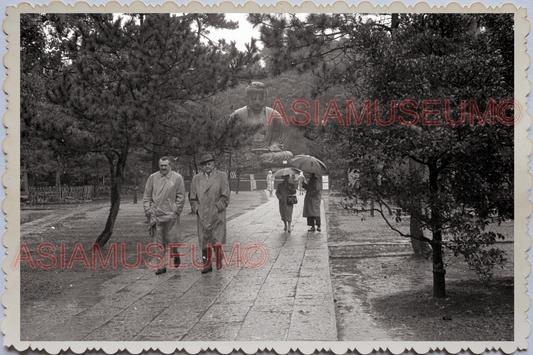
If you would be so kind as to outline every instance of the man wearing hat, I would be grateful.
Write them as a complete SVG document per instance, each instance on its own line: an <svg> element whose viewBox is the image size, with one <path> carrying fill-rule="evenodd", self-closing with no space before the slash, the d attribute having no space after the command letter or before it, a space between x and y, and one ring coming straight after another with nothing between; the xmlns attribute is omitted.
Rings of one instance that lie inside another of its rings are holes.
<svg viewBox="0 0 533 355"><path fill-rule="evenodd" d="M194 176L191 183L190 194L190 199L192 210L197 216L197 225L199 245L202 249L203 267L202 274L212 271L211 260L212 255L211 248L216 249L217 268L221 268L221 244L226 244L226 209L229 203L230 195L230 191L228 179L225 173L215 169L215 161L211 154L207 154L201 157L200 163L202 171Z"/></svg>
<svg viewBox="0 0 533 355"><path fill-rule="evenodd" d="M294 155L284 147L285 143L284 124L280 114L271 108L265 106L267 94L266 86L260 82L251 82L245 92L247 105L239 109L232 113L232 118L237 118L246 125L257 125L261 128L254 134L252 144L252 150L260 159L262 164L274 166L281 165Z"/></svg>
<svg viewBox="0 0 533 355"><path fill-rule="evenodd" d="M160 171L150 175L146 183L143 199L143 206L145 214L149 221L151 234L154 242L160 244L165 250L170 243L175 243L179 242L181 232L180 227L180 216L184 206L185 198L185 186L182 176L178 173L171 170L170 161L168 157L165 156L159 159L159 165ZM173 261L175 267L179 266L180 262L179 256L174 256ZM156 275L166 272L164 261L162 267L156 271ZM177 255L177 248L173 248L172 254Z"/></svg>

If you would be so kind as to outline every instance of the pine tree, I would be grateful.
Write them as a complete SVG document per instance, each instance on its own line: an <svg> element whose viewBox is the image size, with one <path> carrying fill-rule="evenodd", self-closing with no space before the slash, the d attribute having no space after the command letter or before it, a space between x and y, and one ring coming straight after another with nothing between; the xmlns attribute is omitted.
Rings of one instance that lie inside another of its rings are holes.
<svg viewBox="0 0 533 355"><path fill-rule="evenodd" d="M193 140L200 146L206 143L196 139L191 130L201 132L200 113L192 103L199 102L237 83L240 69L256 60L251 49L248 54L239 52L233 44L207 42L203 40L210 27L234 26L218 14L185 14L178 16L163 14L131 15L115 17L111 14L89 14L75 17L67 14L59 14L49 21L53 27L49 34L61 45L61 53L65 67L58 81L46 94L52 104L47 119L54 117L54 124L48 130L62 139L67 147L73 151L98 153L104 155L108 163L111 180L111 208L105 227L96 241L102 247L112 235L121 200L121 193L128 156L132 148L151 146L153 151L162 152L158 145L167 145L171 142Z"/></svg>

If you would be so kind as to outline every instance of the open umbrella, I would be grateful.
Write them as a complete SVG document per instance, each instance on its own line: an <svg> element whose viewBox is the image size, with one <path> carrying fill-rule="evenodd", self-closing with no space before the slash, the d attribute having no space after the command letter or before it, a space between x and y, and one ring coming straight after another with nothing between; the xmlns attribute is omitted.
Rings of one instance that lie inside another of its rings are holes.
<svg viewBox="0 0 533 355"><path fill-rule="evenodd" d="M291 165L296 167L304 171L321 175L325 174L327 172L327 168L323 162L316 158L312 156L308 155L297 155L289 159L288 163Z"/></svg>
<svg viewBox="0 0 533 355"><path fill-rule="evenodd" d="M293 167L287 167L278 170L275 172L274 172L273 176L277 178L280 178L285 175L298 174L302 171Z"/></svg>

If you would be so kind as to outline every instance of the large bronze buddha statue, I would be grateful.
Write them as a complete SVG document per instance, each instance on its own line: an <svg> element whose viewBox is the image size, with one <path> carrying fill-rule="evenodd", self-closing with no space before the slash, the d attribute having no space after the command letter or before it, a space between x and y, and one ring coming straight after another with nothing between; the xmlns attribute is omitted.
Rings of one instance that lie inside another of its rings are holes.
<svg viewBox="0 0 533 355"><path fill-rule="evenodd" d="M246 89L246 99L247 105L233 112L232 117L237 116L242 123L251 125L261 123L261 128L254 134L252 144L252 150L260 159L262 165L269 166L280 166L286 164L287 160L294 155L291 152L284 149L284 141L285 137L284 132L284 124L280 114L271 108L265 106L267 94L267 90L264 84L259 82L252 82ZM270 124L267 123L270 119Z"/></svg>

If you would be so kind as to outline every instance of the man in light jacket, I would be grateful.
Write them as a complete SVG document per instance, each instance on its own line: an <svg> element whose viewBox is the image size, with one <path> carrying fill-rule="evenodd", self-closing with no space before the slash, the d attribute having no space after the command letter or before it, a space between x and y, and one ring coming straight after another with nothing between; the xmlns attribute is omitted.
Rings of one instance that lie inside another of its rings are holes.
<svg viewBox="0 0 533 355"><path fill-rule="evenodd" d="M147 181L143 197L143 206L146 217L149 219L150 231L154 243L159 243L165 252L169 243L177 243L181 237L180 216L184 206L185 198L185 186L182 176L178 173L171 170L170 161L168 157L165 156L159 159L159 171L150 175ZM156 276L166 272L165 264L163 260L163 267L156 270ZM179 256L174 256L174 267L179 266L180 262ZM174 255L178 253L176 246L172 251Z"/></svg>
<svg viewBox="0 0 533 355"><path fill-rule="evenodd" d="M211 248L216 248L217 268L221 268L221 244L226 244L226 209L229 203L230 195L230 190L227 175L223 172L216 170L214 158L209 153L201 157L200 163L202 171L194 176L191 183L190 198L192 210L197 216L197 227L199 244L202 249L203 266L202 273L204 274L212 271L211 258Z"/></svg>

